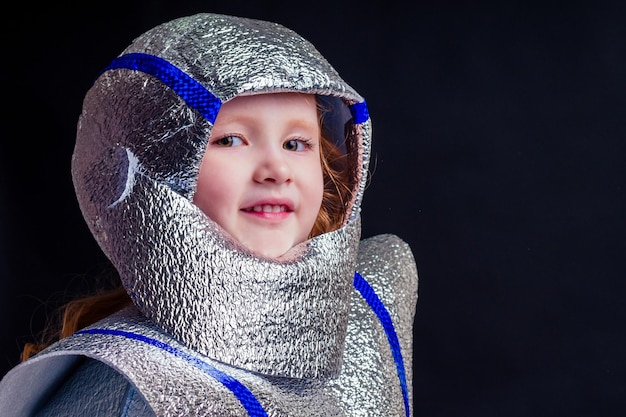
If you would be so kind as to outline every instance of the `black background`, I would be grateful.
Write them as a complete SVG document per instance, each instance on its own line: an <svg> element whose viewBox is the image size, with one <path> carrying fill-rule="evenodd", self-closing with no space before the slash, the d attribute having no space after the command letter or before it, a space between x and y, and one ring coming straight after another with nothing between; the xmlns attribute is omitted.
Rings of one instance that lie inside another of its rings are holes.
<svg viewBox="0 0 626 417"><path fill-rule="evenodd" d="M83 97L98 72L139 34L163 21L198 12L218 12L275 21L290 27L311 41L341 74L367 100L373 123L373 177L363 203L363 236L395 232L412 246L421 278L414 332L414 391L416 416L626 416L625 254L626 58L626 2L493 2L460 2L320 1L175 1L169 2L129 0L122 3L84 1L74 7L15 4L14 12L3 12L2 35L0 181L0 376L17 363L21 346L41 330L46 315L61 302L86 289L106 263L78 211L69 173L76 123Z"/></svg>

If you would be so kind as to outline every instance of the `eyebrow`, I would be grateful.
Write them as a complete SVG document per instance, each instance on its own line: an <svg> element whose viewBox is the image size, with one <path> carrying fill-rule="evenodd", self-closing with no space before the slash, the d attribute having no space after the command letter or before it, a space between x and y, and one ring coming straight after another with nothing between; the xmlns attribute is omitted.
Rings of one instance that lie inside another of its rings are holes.
<svg viewBox="0 0 626 417"><path fill-rule="evenodd" d="M237 124L245 126L253 126L257 125L257 123L252 116L242 115L235 115L233 116L227 116L220 120L220 125ZM311 122L306 120L298 119L291 119L286 124L287 128L299 128L315 130L320 130L321 133L321 127L319 121Z"/></svg>

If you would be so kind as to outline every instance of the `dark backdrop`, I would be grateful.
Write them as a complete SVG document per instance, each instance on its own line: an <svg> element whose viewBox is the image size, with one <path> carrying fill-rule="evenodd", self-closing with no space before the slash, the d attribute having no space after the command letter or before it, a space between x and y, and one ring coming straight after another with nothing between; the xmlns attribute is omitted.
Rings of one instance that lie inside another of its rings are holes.
<svg viewBox="0 0 626 417"><path fill-rule="evenodd" d="M295 30L315 44L344 78L367 99L373 122L373 177L363 203L363 236L395 232L413 247L421 279L414 334L415 416L622 416L626 411L625 236L626 36L625 2L553 3L503 2L495 7L479 3L409 2L411 7L380 1L223 1L169 2L129 0L120 4L84 2L75 7L18 4L2 18L2 140L0 144L0 331L2 335L0 376L17 363L22 344L32 339L55 306L87 288L106 262L78 212L69 172L76 123L83 96L99 71L137 35L165 20L202 11L220 12L277 21Z"/></svg>

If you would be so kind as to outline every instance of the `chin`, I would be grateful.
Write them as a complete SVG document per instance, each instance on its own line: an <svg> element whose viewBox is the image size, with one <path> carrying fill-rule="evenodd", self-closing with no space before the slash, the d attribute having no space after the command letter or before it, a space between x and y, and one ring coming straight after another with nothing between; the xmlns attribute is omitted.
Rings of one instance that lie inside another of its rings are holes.
<svg viewBox="0 0 626 417"><path fill-rule="evenodd" d="M276 239L272 239L271 243L257 242L253 245L248 246L244 245L256 255L260 257L269 258L279 258L290 250L295 244L276 245Z"/></svg>
<svg viewBox="0 0 626 417"><path fill-rule="evenodd" d="M284 249L277 249L269 248L265 247L265 248L258 250L252 250L253 253L258 256L264 258L270 258L275 259L280 257L290 250L292 248Z"/></svg>

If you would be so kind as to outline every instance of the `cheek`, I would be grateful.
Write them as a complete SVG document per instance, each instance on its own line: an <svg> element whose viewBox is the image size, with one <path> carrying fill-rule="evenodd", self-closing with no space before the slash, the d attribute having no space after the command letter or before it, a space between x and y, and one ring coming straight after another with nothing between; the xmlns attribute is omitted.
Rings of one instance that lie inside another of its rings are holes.
<svg viewBox="0 0 626 417"><path fill-rule="evenodd" d="M218 172L212 172L212 170L201 170L197 184L197 188L193 198L193 201L195 205L214 221L218 221L217 216L217 208L224 206L228 199L228 193L229 187L219 186L223 183Z"/></svg>
<svg viewBox="0 0 626 417"><path fill-rule="evenodd" d="M309 197L312 203L314 203L316 207L320 207L322 202L324 189L324 179L322 170L320 165L314 165L310 176L309 177L309 183L307 187L309 191Z"/></svg>

